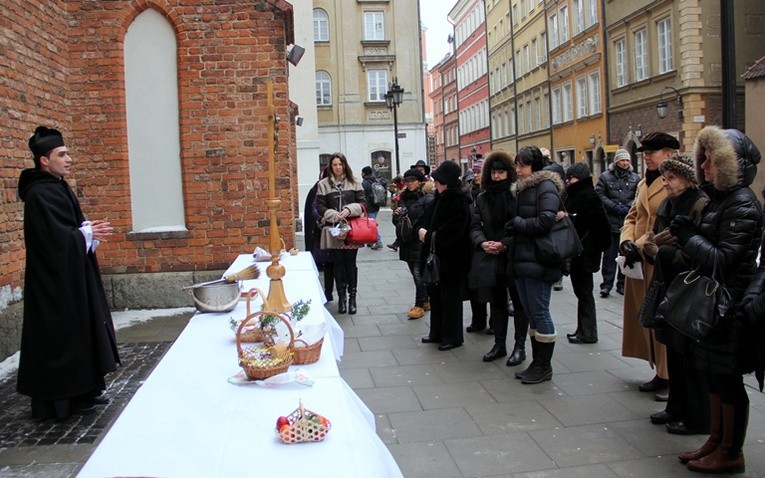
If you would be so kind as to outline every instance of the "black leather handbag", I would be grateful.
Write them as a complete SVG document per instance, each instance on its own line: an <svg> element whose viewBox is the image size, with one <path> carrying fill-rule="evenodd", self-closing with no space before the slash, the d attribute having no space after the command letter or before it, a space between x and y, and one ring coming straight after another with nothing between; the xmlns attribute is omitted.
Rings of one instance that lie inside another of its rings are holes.
<svg viewBox="0 0 765 478"><path fill-rule="evenodd" d="M643 327L652 329L659 328L667 328L668 324L664 321L662 317L657 318L657 309L666 292L666 288L663 281L653 280L650 285L640 309L638 316L638 321Z"/></svg>
<svg viewBox="0 0 765 478"><path fill-rule="evenodd" d="M436 234L434 231L431 235L429 252L425 262L424 268L422 272L422 280L424 285L429 286L434 286L439 284L440 280L440 262L438 257L435 253L435 240Z"/></svg>
<svg viewBox="0 0 765 478"><path fill-rule="evenodd" d="M672 282L667 291L656 312L657 320L664 320L679 332L696 341L701 341L708 337L710 333L720 328L723 319L731 307L732 303L731 295L724 285L715 279L716 271L716 261L714 262L712 278L701 275L698 269L679 274Z"/></svg>
<svg viewBox="0 0 765 478"><path fill-rule="evenodd" d="M562 219L556 221L552 228L548 233L535 237L535 255L540 264L549 265L559 264L569 259L579 256L583 251L583 247L574 224L567 211L561 198L560 203L566 214Z"/></svg>

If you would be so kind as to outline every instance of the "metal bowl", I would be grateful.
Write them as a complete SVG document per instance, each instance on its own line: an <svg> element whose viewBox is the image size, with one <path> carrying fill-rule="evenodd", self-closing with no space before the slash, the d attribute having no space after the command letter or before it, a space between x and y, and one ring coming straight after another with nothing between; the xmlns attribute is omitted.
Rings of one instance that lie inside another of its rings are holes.
<svg viewBox="0 0 765 478"><path fill-rule="evenodd" d="M211 312L215 313L228 312L235 308L240 298L240 284L237 282L233 283L216 284L198 287L191 290L197 310L202 313Z"/></svg>

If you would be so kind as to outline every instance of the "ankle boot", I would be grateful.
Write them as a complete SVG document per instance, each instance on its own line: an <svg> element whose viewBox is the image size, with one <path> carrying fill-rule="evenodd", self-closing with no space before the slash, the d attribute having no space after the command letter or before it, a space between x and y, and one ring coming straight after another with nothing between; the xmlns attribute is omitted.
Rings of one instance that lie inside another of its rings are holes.
<svg viewBox="0 0 765 478"><path fill-rule="evenodd" d="M688 470L711 474L734 473L743 473L745 469L745 462L742 449L748 422L748 404L734 404L722 403L722 439L719 446L711 453L697 460L688 461L687 466Z"/></svg>
<svg viewBox="0 0 765 478"><path fill-rule="evenodd" d="M324 285L325 297L328 303L329 302L333 301L334 275L334 268L332 263L325 263L324 268Z"/></svg>
<svg viewBox="0 0 765 478"><path fill-rule="evenodd" d="M356 289L349 289L348 310L349 315L353 315L357 313L356 293Z"/></svg>
<svg viewBox="0 0 765 478"><path fill-rule="evenodd" d="M526 358L525 347L525 343L515 342L515 344L512 352L506 363L506 366L515 366L521 364Z"/></svg>
<svg viewBox="0 0 765 478"><path fill-rule="evenodd" d="M536 366L521 378L523 384L537 384L551 379L552 373L551 361L554 349L555 342L541 342L537 341L537 357L535 360Z"/></svg>
<svg viewBox="0 0 765 478"><path fill-rule="evenodd" d="M709 394L710 410L710 435L707 441L698 449L694 451L682 453L679 457L680 461L685 464L691 461L700 459L712 453L719 445L722 439L722 406L719 394Z"/></svg>
<svg viewBox="0 0 765 478"><path fill-rule="evenodd" d="M347 284L341 284L339 283L337 287L338 293L338 313L343 314L347 313L348 309L347 308Z"/></svg>
<svg viewBox="0 0 765 478"><path fill-rule="evenodd" d="M490 362L498 358L503 357L507 355L507 351L505 346L500 344L495 344L489 352L483 356L482 360L485 362Z"/></svg>
<svg viewBox="0 0 765 478"><path fill-rule="evenodd" d="M535 335L530 329L530 338L532 349L532 362L525 370L521 371L515 373L515 378L522 380L526 374L531 373L534 368L536 368L538 359L539 350L538 343L536 339Z"/></svg>

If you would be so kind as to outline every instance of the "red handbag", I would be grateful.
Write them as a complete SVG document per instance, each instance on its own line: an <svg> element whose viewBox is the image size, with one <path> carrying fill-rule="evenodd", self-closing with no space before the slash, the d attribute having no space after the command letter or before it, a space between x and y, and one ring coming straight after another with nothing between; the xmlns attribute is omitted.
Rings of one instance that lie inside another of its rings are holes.
<svg viewBox="0 0 765 478"><path fill-rule="evenodd" d="M367 214L365 206L362 204L363 213L362 216L347 219L351 228L346 237L346 243L353 244L374 244L377 240L377 228L378 226L376 220L369 218Z"/></svg>

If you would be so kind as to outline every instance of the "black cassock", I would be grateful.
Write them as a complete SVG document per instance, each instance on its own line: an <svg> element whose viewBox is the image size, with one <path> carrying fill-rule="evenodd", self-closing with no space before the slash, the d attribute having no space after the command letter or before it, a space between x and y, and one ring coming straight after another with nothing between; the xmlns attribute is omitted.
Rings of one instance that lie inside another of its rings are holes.
<svg viewBox="0 0 765 478"><path fill-rule="evenodd" d="M66 182L44 171L29 169L22 172L19 181L19 196L24 202L24 228L26 252L24 295L24 314L17 391L33 398L33 411L35 401L55 402L89 394L97 394L105 388L104 375L115 370L119 361L113 325L95 254L86 250L85 238L79 229L85 219L78 201Z"/></svg>

